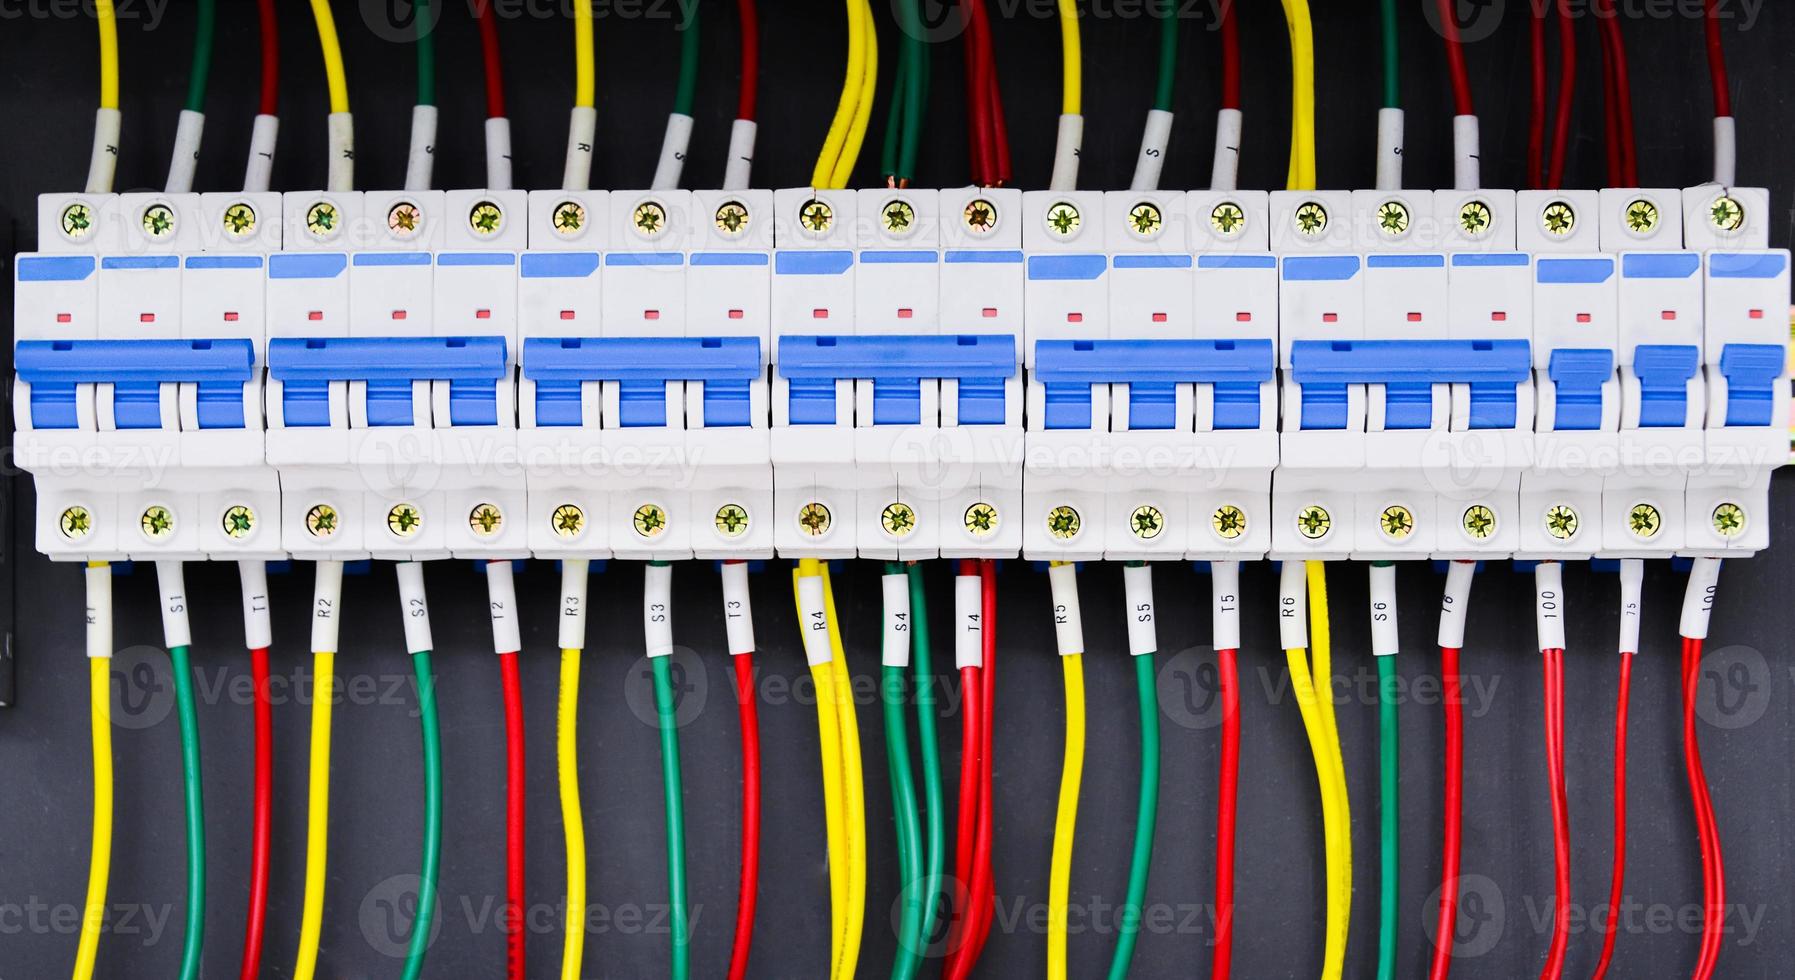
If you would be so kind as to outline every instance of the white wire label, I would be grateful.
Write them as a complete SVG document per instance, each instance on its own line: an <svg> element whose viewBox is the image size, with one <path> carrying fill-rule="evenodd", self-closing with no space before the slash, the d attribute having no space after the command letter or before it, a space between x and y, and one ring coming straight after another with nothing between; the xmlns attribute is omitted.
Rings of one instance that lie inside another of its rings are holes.
<svg viewBox="0 0 1795 980"><path fill-rule="evenodd" d="M1304 606L1307 590L1304 566L1300 561L1285 561L1282 566L1280 581L1279 620L1281 646L1287 650L1308 648L1308 641L1306 613Z"/></svg>
<svg viewBox="0 0 1795 980"><path fill-rule="evenodd" d="M1084 650L1081 610L1076 580L1076 566L1069 564L1051 566L1048 571L1054 610L1054 619L1058 649L1061 656L1080 655Z"/></svg>
<svg viewBox="0 0 1795 980"><path fill-rule="evenodd" d="M747 564L738 562L732 562L722 565L721 574L727 643L730 654L736 656L751 654L756 650L749 590Z"/></svg>
<svg viewBox="0 0 1795 980"><path fill-rule="evenodd" d="M1566 644L1563 611L1564 606L1562 578L1562 566L1555 562L1542 562L1536 568L1536 619L1540 650L1563 650Z"/></svg>
<svg viewBox="0 0 1795 980"><path fill-rule="evenodd" d="M265 562L258 560L243 560L239 562L246 647L251 650L268 648L272 643L272 636Z"/></svg>
<svg viewBox="0 0 1795 980"><path fill-rule="evenodd" d="M1452 562L1448 568L1446 586L1443 593L1437 644L1443 649L1459 650L1463 648L1470 591L1476 571L1475 562Z"/></svg>
<svg viewBox="0 0 1795 980"><path fill-rule="evenodd" d="M813 667L832 662L832 650L825 607L823 583L820 576L800 576L797 581L797 588L801 628L805 653L808 664Z"/></svg>
<svg viewBox="0 0 1795 980"><path fill-rule="evenodd" d="M564 559L563 563L558 622L558 646L563 650L584 648L585 643L585 627L589 565L587 559Z"/></svg>
<svg viewBox="0 0 1795 980"><path fill-rule="evenodd" d="M430 652L434 649L423 575L423 566L416 562L402 562L396 566L407 650L412 653Z"/></svg>
<svg viewBox="0 0 1795 980"><path fill-rule="evenodd" d="M1694 560L1690 573L1681 615L1680 636L1699 640L1707 638L1711 613L1717 592L1717 586L1721 563L1720 559L1704 558Z"/></svg>
<svg viewBox="0 0 1795 980"><path fill-rule="evenodd" d="M316 563L316 567L312 616L311 649L317 653L336 653L338 644L338 622L343 566L339 561L324 560Z"/></svg>
<svg viewBox="0 0 1795 980"><path fill-rule="evenodd" d="M183 569L181 561L156 561L165 642L168 648L191 646L191 636Z"/></svg>
<svg viewBox="0 0 1795 980"><path fill-rule="evenodd" d="M494 649L499 654L520 652L522 646L518 619L513 570L510 561L492 561L485 566L489 597L489 613L492 624Z"/></svg>
<svg viewBox="0 0 1795 980"><path fill-rule="evenodd" d="M955 585L955 652L956 668L963 669L969 667L979 668L983 666L982 636L983 632L981 590L981 584L979 576L956 576Z"/></svg>
<svg viewBox="0 0 1795 980"><path fill-rule="evenodd" d="M1211 562L1212 596L1213 645L1216 650L1238 650L1240 646L1239 601L1239 563L1232 561Z"/></svg>
<svg viewBox="0 0 1795 980"><path fill-rule="evenodd" d="M111 571L109 565L88 566L85 571L86 597L86 653L89 658L110 658L113 653L112 641L113 637L111 581Z"/></svg>
<svg viewBox="0 0 1795 980"><path fill-rule="evenodd" d="M673 636L671 620L671 566L664 564L651 564L645 569L643 614L644 620L646 656L650 658L664 657L673 654Z"/></svg>
<svg viewBox="0 0 1795 980"><path fill-rule="evenodd" d="M1620 623L1618 643L1620 653L1638 653L1641 625L1644 561L1639 559L1624 559L1620 567L1621 593Z"/></svg>
<svg viewBox="0 0 1795 980"><path fill-rule="evenodd" d="M1129 565L1124 568L1125 598L1127 609L1127 632L1131 656L1153 655L1157 648L1157 641L1151 568L1145 565Z"/></svg>
<svg viewBox="0 0 1795 980"><path fill-rule="evenodd" d="M888 667L908 667L910 663L911 643L913 634L908 579L907 575L899 573L882 576L884 623L882 654L882 665Z"/></svg>
<svg viewBox="0 0 1795 980"><path fill-rule="evenodd" d="M1370 593L1371 639L1373 656L1393 656L1399 652L1399 638L1396 591L1396 568L1392 565L1373 565L1369 571Z"/></svg>

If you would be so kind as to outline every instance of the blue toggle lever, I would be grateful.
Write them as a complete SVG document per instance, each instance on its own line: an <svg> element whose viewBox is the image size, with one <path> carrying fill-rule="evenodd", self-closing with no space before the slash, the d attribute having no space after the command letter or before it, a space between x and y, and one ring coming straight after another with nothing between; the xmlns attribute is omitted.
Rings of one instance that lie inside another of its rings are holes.
<svg viewBox="0 0 1795 980"><path fill-rule="evenodd" d="M1615 367L1614 351L1606 349L1559 349L1553 351L1548 364L1548 375L1556 387L1554 431L1595 431L1601 428L1603 416L1603 385L1613 378Z"/></svg>
<svg viewBox="0 0 1795 980"><path fill-rule="evenodd" d="M288 427L317 427L329 425L328 386L332 381L361 381L367 384L367 417L370 426L418 425L411 387L417 381L450 381L450 425L495 425L497 420L497 384L507 373L507 349L504 337L478 337L276 338L269 341L269 376L283 383L283 420Z"/></svg>
<svg viewBox="0 0 1795 980"><path fill-rule="evenodd" d="M1772 426L1784 424L1774 417L1775 387L1783 372L1787 355L1784 346L1778 345L1726 344L1721 351L1720 372L1727 379L1728 389L1726 427Z"/></svg>
<svg viewBox="0 0 1795 980"><path fill-rule="evenodd" d="M251 340L234 338L198 340L27 340L16 343L15 364L19 378L31 386L31 423L38 429L70 429L78 427L75 392L78 384L107 383L114 385L114 420L118 429L150 429L162 427L159 385L174 383L198 383L200 428L243 428L243 385L254 379L254 348Z"/></svg>
<svg viewBox="0 0 1795 980"><path fill-rule="evenodd" d="M703 419L705 427L742 427L750 425L750 384L761 377L759 339L754 337L576 338L527 338L523 347L523 376L535 383L537 425L544 428L582 425L580 387L587 382L613 381L619 383L621 427L667 426L665 387L670 382L703 382Z"/></svg>
<svg viewBox="0 0 1795 980"><path fill-rule="evenodd" d="M1260 423L1259 388L1274 376L1274 350L1270 339L1237 340L1133 340L1037 341L1035 376L1044 384L1046 405L1044 427L1048 429L1089 429L1092 425L1091 385L1101 384L1129 384L1129 429L1172 429L1177 384L1212 384L1215 391L1215 429L1257 429Z"/></svg>
<svg viewBox="0 0 1795 980"><path fill-rule="evenodd" d="M921 424L921 384L924 379L958 381L958 418L961 425L1003 424L1004 418L1004 385L1018 373L1014 335L994 335L780 336L778 371L787 381L790 393L789 414L792 425L835 423L835 384L842 380L872 380L874 425Z"/></svg>
<svg viewBox="0 0 1795 980"><path fill-rule="evenodd" d="M1641 401L1639 424L1640 428L1681 427L1687 424L1688 414L1687 384L1699 369L1700 351L1694 345L1639 345L1635 350L1633 370L1640 383Z"/></svg>
<svg viewBox="0 0 1795 980"><path fill-rule="evenodd" d="M1346 340L1338 341L1295 341L1292 346L1292 379L1301 387L1303 429L1345 429L1347 422L1347 390L1350 385L1384 385L1386 430L1430 429L1433 418L1433 384L1466 384L1470 390L1470 429L1502 429L1516 426L1518 386L1527 380L1530 370L1530 343L1520 340Z"/></svg>

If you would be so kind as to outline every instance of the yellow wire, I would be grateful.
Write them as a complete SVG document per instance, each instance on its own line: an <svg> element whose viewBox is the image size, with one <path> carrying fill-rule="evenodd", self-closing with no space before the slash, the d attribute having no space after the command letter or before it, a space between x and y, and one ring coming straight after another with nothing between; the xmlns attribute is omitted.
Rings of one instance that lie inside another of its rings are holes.
<svg viewBox="0 0 1795 980"><path fill-rule="evenodd" d="M1337 980L1343 973L1351 904L1351 871L1350 809L1341 749L1331 693L1331 648L1324 564L1314 561L1306 563L1310 613L1311 643L1315 660L1312 674L1306 651L1298 647L1286 651L1293 687L1314 758L1323 814L1326 863L1327 918L1323 980Z"/></svg>
<svg viewBox="0 0 1795 980"><path fill-rule="evenodd" d="M852 695L852 680L839 630L829 573L826 565L822 570L825 613L832 653L831 663L834 675L834 695L837 699L837 719L843 767L842 791L845 803L844 830L847 845L848 875L845 927L840 976L851 979L856 973L865 921L868 868L868 850L864 787L864 775L856 709Z"/></svg>
<svg viewBox="0 0 1795 980"><path fill-rule="evenodd" d="M593 13L591 0L576 0L574 7L575 29L576 83L575 106L580 107L594 107L596 83Z"/></svg>
<svg viewBox="0 0 1795 980"><path fill-rule="evenodd" d="M832 173L830 186L834 189L844 189L848 187L863 146L876 95L878 71L878 53L877 34L870 0L861 0L860 22L862 29L861 43L864 53L864 61L854 117L845 142Z"/></svg>
<svg viewBox="0 0 1795 980"><path fill-rule="evenodd" d="M1064 755L1052 851L1048 913L1047 980L1066 980L1068 972L1067 956L1071 865L1085 747L1086 712L1082 654L1062 655L1066 720Z"/></svg>
<svg viewBox="0 0 1795 980"><path fill-rule="evenodd" d="M1308 0L1282 0L1292 54L1292 128L1288 186L1292 190L1315 190L1317 178L1315 132L1315 61L1312 25Z"/></svg>
<svg viewBox="0 0 1795 980"><path fill-rule="evenodd" d="M329 97L330 112L334 114L349 113L350 107L343 58L329 0L311 0L311 6L324 59Z"/></svg>
<svg viewBox="0 0 1795 980"><path fill-rule="evenodd" d="M100 107L117 110L120 105L119 58L117 21L113 0L96 0L94 7L99 37L100 81Z"/></svg>
<svg viewBox="0 0 1795 980"><path fill-rule="evenodd" d="M110 727L110 657L90 658L90 708L93 761L93 801L92 834L88 884L73 980L90 980L94 971L99 939L105 916L111 849L113 810L113 763Z"/></svg>
<svg viewBox="0 0 1795 980"><path fill-rule="evenodd" d="M861 18L864 12L863 0L846 0L848 23L848 51L847 66L840 98L823 146L813 170L812 185L819 190L832 187L834 173L858 107L857 102L862 88L861 77L864 70L865 50Z"/></svg>
<svg viewBox="0 0 1795 980"><path fill-rule="evenodd" d="M564 834L567 906L561 980L580 980L586 925L586 897L587 859L579 791L576 735L581 649L564 647L562 654L557 716L557 773Z"/></svg>
<svg viewBox="0 0 1795 980"><path fill-rule="evenodd" d="M1080 115L1082 111L1082 60L1079 18L1076 0L1059 0L1058 5L1062 46L1062 79L1063 91L1061 111L1063 115Z"/></svg>
<svg viewBox="0 0 1795 980"><path fill-rule="evenodd" d="M335 684L333 652L316 651L313 663L314 685L311 726L310 762L306 842L306 858L301 927L294 980L313 980L320 946L327 866L332 724L332 704Z"/></svg>
<svg viewBox="0 0 1795 980"><path fill-rule="evenodd" d="M1342 975L1344 947L1342 940L1336 957L1334 922L1339 893L1334 859L1338 849L1335 784L1332 769L1332 756L1321 724L1317 693L1310 674L1306 650L1299 647L1285 650L1292 684L1314 760L1323 818L1327 872L1326 876L1327 922L1323 977L1327 980L1336 980Z"/></svg>
<svg viewBox="0 0 1795 980"><path fill-rule="evenodd" d="M833 669L827 665L815 665L810 668L816 693L821 763L824 791L825 817L831 899L831 979L839 977L843 942L846 932L847 881L843 873L844 862L835 860L846 853L841 770L842 763ZM794 600L801 629L807 628L798 589L799 579L821 576L820 563L813 559L802 559L793 571Z"/></svg>

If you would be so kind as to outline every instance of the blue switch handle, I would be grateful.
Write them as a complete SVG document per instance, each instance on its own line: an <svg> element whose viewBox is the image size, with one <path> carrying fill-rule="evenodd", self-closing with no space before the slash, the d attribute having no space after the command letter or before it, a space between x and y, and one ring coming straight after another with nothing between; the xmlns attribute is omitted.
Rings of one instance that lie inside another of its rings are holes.
<svg viewBox="0 0 1795 980"><path fill-rule="evenodd" d="M852 380L981 379L1014 377L1018 368L1014 335L896 335L884 336L788 335L778 338L778 370L781 376L794 381Z"/></svg>
<svg viewBox="0 0 1795 980"><path fill-rule="evenodd" d="M1275 361L1272 342L1266 338L1235 340L1138 340L1036 341L1035 376L1045 384L1069 384L1262 383L1274 377Z"/></svg>
<svg viewBox="0 0 1795 980"><path fill-rule="evenodd" d="M1494 383L1519 384L1529 377L1531 358L1529 342L1521 340L1375 340L1313 341L1298 340L1292 343L1292 375L1299 384L1421 384Z"/></svg>
<svg viewBox="0 0 1795 980"><path fill-rule="evenodd" d="M1773 416L1776 401L1775 387L1783 372L1787 356L1786 349L1781 345L1726 344L1722 349L1719 369L1728 382L1727 427L1758 427L1784 424Z"/></svg>
<svg viewBox="0 0 1795 980"><path fill-rule="evenodd" d="M122 383L247 382L253 378L254 346L249 339L199 340L21 340L15 347L15 368L21 379L30 384Z"/></svg>
<svg viewBox="0 0 1795 980"><path fill-rule="evenodd" d="M605 381L666 383L670 381L745 382L760 378L760 339L753 337L731 337L607 338L573 337L569 338L527 338L523 345L522 371L525 378L539 383Z"/></svg>
<svg viewBox="0 0 1795 980"><path fill-rule="evenodd" d="M1694 345L1640 345L1635 349L1633 370L1640 383L1641 395L1640 428L1684 427L1688 417L1687 383L1699 369L1700 351Z"/></svg>
<svg viewBox="0 0 1795 980"><path fill-rule="evenodd" d="M1603 413L1603 385L1613 377L1615 357L1611 349L1559 349L1553 351L1548 366L1548 375L1556 387L1555 431L1594 431L1601 428Z"/></svg>
<svg viewBox="0 0 1795 980"><path fill-rule="evenodd" d="M506 340L497 336L468 337L278 338L269 341L269 367L272 378L284 382L368 381L372 382L453 381L498 381L507 370Z"/></svg>

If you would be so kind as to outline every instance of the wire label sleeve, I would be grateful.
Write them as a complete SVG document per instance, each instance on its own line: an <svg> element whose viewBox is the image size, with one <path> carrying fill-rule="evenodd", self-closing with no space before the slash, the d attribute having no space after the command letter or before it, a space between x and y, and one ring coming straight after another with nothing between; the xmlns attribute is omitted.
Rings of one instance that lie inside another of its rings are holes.
<svg viewBox="0 0 1795 980"><path fill-rule="evenodd" d="M1055 564L1050 567L1048 572L1054 609L1054 619L1059 653L1063 656L1078 655L1084 653L1081 610L1076 580L1076 566L1072 564Z"/></svg>
<svg viewBox="0 0 1795 980"><path fill-rule="evenodd" d="M316 563L312 616L311 649L316 653L336 653L338 645L338 608L340 601L343 563L332 560L323 560Z"/></svg>
<svg viewBox="0 0 1795 980"><path fill-rule="evenodd" d="M169 648L191 646L191 636L182 562L162 560L156 562L165 643Z"/></svg>
<svg viewBox="0 0 1795 980"><path fill-rule="evenodd" d="M490 562L485 566L489 598L489 611L492 624L494 649L497 654L517 653L522 647L518 618L513 569L508 560Z"/></svg>
<svg viewBox="0 0 1795 980"><path fill-rule="evenodd" d="M1372 565L1369 571L1372 653L1378 657L1396 655L1399 651L1399 638L1396 591L1396 567L1390 564Z"/></svg>
<svg viewBox="0 0 1795 980"><path fill-rule="evenodd" d="M1625 654L1638 652L1641 623L1644 562L1640 559L1626 559L1621 561L1619 577L1621 582L1621 598L1619 640L1619 652Z"/></svg>
<svg viewBox="0 0 1795 980"><path fill-rule="evenodd" d="M1563 650L1566 644L1563 611L1562 565L1555 562L1542 562L1535 569L1536 591L1536 617L1540 650Z"/></svg>
<svg viewBox="0 0 1795 980"><path fill-rule="evenodd" d="M1151 568L1144 564L1137 565L1131 564L1124 567L1125 599L1127 610L1127 629L1130 654L1135 657L1153 654L1157 648L1157 642Z"/></svg>
<svg viewBox="0 0 1795 980"><path fill-rule="evenodd" d="M1470 591L1476 571L1475 562L1452 562L1448 568L1446 585L1443 594L1437 644L1444 649L1458 650L1463 648Z"/></svg>
<svg viewBox="0 0 1795 980"><path fill-rule="evenodd" d="M422 564L415 562L402 562L396 565L407 649L411 653L428 653L434 649L429 618Z"/></svg>
<svg viewBox="0 0 1795 980"><path fill-rule="evenodd" d="M245 646L252 650L269 648L272 644L272 635L269 599L265 563L258 559L239 561L241 592L245 633Z"/></svg>
<svg viewBox="0 0 1795 980"><path fill-rule="evenodd" d="M882 575L883 608L885 624L883 634L882 665L888 667L909 667L912 632L908 576L902 573Z"/></svg>
<svg viewBox="0 0 1795 980"><path fill-rule="evenodd" d="M107 564L89 564L85 571L86 599L86 652L89 659L110 658L113 654L112 602L111 589L111 570Z"/></svg>
<svg viewBox="0 0 1795 980"><path fill-rule="evenodd" d="M1699 558L1694 560L1690 573L1681 616L1680 635L1688 639L1702 640L1707 638L1711 613L1717 591L1717 584L1721 566L1721 559Z"/></svg>
<svg viewBox="0 0 1795 980"><path fill-rule="evenodd" d="M671 621L671 566L666 564L649 564L645 570L644 583L644 605L643 609L646 651L646 656L650 658L664 657L673 654L673 635Z"/></svg>
<svg viewBox="0 0 1795 980"><path fill-rule="evenodd" d="M1302 561L1286 561L1282 563L1280 583L1279 617L1281 646L1286 650L1303 649L1308 648L1308 636L1305 603L1307 586L1304 567Z"/></svg>
<svg viewBox="0 0 1795 980"><path fill-rule="evenodd" d="M732 657L754 653L755 644L747 565L739 561L722 564L721 571L726 633L728 649Z"/></svg>
<svg viewBox="0 0 1795 980"><path fill-rule="evenodd" d="M982 648L982 630L981 583L977 576L958 575L955 580L955 660L958 669L983 667Z"/></svg>
<svg viewBox="0 0 1795 980"><path fill-rule="evenodd" d="M1213 645L1215 650L1238 650L1240 646L1239 597L1239 563L1232 561L1218 561L1211 564L1212 594Z"/></svg>
<svg viewBox="0 0 1795 980"><path fill-rule="evenodd" d="M564 650L575 650L584 648L587 587L589 565L587 559L564 559L563 564L558 635L558 646Z"/></svg>
<svg viewBox="0 0 1795 980"><path fill-rule="evenodd" d="M820 576L801 576L797 580L797 589L805 654L808 664L813 667L832 662L832 653L829 635L829 625L825 608L823 583Z"/></svg>

